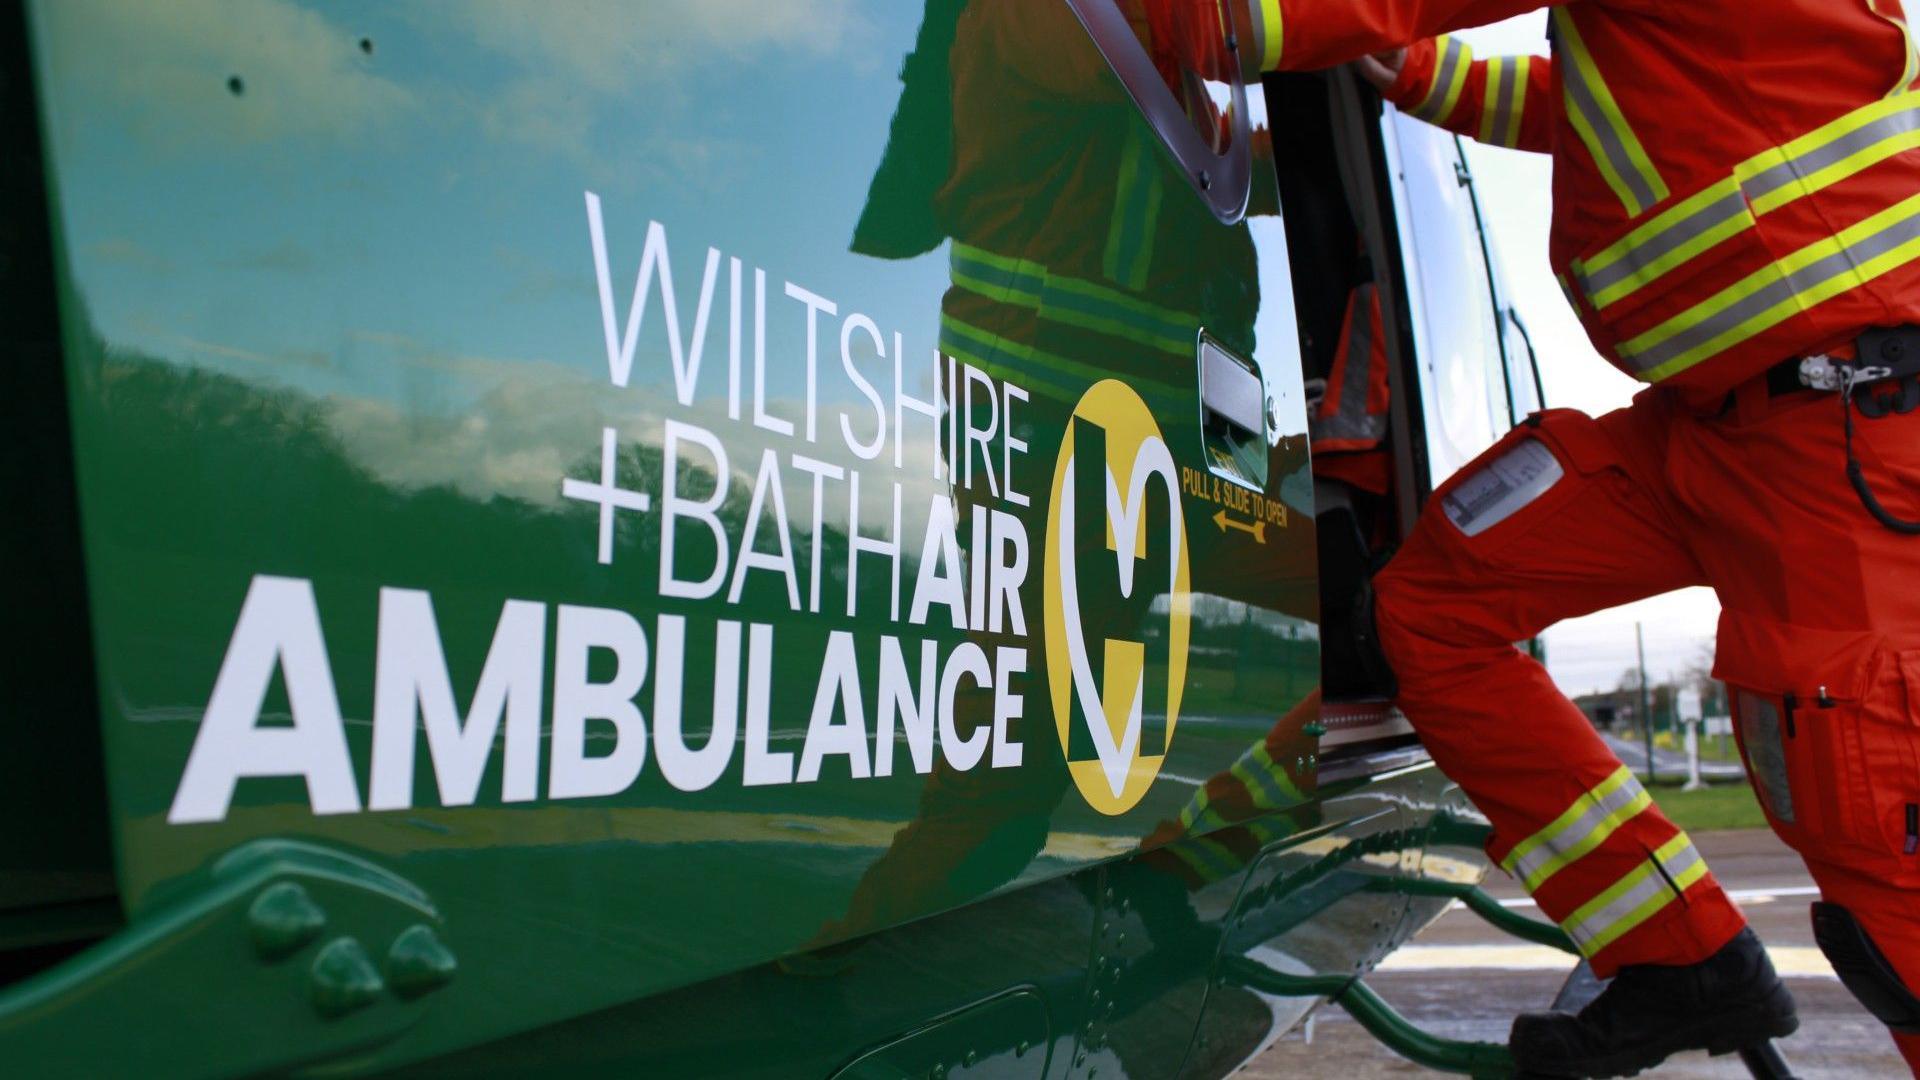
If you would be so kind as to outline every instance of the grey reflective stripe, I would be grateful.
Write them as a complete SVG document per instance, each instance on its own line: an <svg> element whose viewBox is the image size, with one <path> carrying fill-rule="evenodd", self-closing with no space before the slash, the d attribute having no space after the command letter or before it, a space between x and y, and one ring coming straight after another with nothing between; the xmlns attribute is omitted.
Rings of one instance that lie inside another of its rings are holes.
<svg viewBox="0 0 1920 1080"><path fill-rule="evenodd" d="M1874 121L1831 141L1771 167L1743 181L1742 187L1748 199L1757 202L1776 191L1888 140L1920 130L1920 95L1905 108Z"/></svg>
<svg viewBox="0 0 1920 1080"><path fill-rule="evenodd" d="M1581 286L1589 298L1647 270L1655 261L1733 220L1737 219L1747 212L1747 199L1738 189L1701 208L1626 252L1616 261L1596 271L1580 273Z"/></svg>
<svg viewBox="0 0 1920 1080"><path fill-rule="evenodd" d="M1665 878L1655 872L1645 872L1639 881L1577 923L1564 929L1589 956L1594 950L1591 945L1604 933L1664 892L1672 892ZM1651 863L1641 865L1643 871L1651 871Z"/></svg>
<svg viewBox="0 0 1920 1080"><path fill-rule="evenodd" d="M1619 351L1638 373L1648 371L1712 342L1721 335L1743 330L1753 331L1741 338L1752 337L1791 316L1792 311L1770 321L1765 318L1775 307L1791 303L1796 297L1920 237L1920 214L1910 214L1867 236L1774 281L1663 340L1640 351L1630 352L1624 344ZM1762 324L1756 329L1745 324L1757 321Z"/></svg>
<svg viewBox="0 0 1920 1080"><path fill-rule="evenodd" d="M1624 782L1600 799L1583 796L1589 804L1583 813L1517 860L1511 870L1515 877L1531 886L1536 873L1554 864L1565 864L1599 845L1594 835L1610 819L1646 796L1645 788L1630 774ZM1609 829L1597 839L1604 840L1614 829Z"/></svg>
<svg viewBox="0 0 1920 1080"><path fill-rule="evenodd" d="M1493 143L1509 146L1518 140L1516 134L1510 131L1509 125L1512 121L1512 90L1514 81L1519 78L1521 65L1516 61L1510 60L1498 65L1500 78L1494 90L1496 106L1490 129Z"/></svg>
<svg viewBox="0 0 1920 1080"><path fill-rule="evenodd" d="M1656 852L1655 860L1663 869L1668 883L1683 893L1686 886L1682 883L1689 872L1698 864L1702 863L1702 857L1696 847L1689 842L1668 860L1660 860Z"/></svg>
<svg viewBox="0 0 1920 1080"><path fill-rule="evenodd" d="M1444 112L1451 111L1441 107L1448 99L1461 65L1468 62L1468 50L1457 39L1447 36L1445 48L1440 58L1434 82L1427 96L1409 111L1418 118L1436 124L1444 119Z"/></svg>
<svg viewBox="0 0 1920 1080"><path fill-rule="evenodd" d="M1334 415L1310 420L1310 441L1339 440L1377 440L1385 437L1387 417L1380 415L1370 415L1367 407L1373 372L1374 344L1372 334L1373 286L1364 286L1354 291L1352 327L1349 333L1340 398Z"/></svg>
<svg viewBox="0 0 1920 1080"><path fill-rule="evenodd" d="M1310 422L1310 440L1317 443L1334 440L1364 440L1375 441L1383 439L1386 433L1386 416L1363 415L1356 417L1340 416Z"/></svg>
<svg viewBox="0 0 1920 1080"><path fill-rule="evenodd" d="M1577 64L1566 67L1563 83L1568 103L1580 112L1594 136L1595 149L1606 156L1610 168L1631 192L1637 202L1635 213L1643 211L1660 201L1660 197L1637 168L1627 149L1617 136L1609 118L1593 94L1593 90L1580 75Z"/></svg>

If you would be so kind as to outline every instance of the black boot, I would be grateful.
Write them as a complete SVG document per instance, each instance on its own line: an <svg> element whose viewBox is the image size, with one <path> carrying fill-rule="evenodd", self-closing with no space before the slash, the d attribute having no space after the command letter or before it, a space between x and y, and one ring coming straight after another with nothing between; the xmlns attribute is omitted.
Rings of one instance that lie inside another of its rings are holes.
<svg viewBox="0 0 1920 1080"><path fill-rule="evenodd" d="M1607 988L1576 1015L1555 1012L1523 1014L1513 1024L1508 1044L1520 1073L1540 1076L1597 1078L1633 1075L1680 1051L1702 1048L1718 1055L1793 1033L1798 1025L1792 997L1777 976L1761 942L1749 929L1745 929L1706 961L1687 966L1642 965L1623 967Z"/></svg>

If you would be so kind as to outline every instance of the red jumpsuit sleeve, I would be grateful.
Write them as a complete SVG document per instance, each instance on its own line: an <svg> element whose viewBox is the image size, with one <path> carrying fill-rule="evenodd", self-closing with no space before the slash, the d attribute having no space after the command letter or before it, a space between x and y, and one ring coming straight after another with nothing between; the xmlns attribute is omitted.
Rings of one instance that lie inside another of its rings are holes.
<svg viewBox="0 0 1920 1080"><path fill-rule="evenodd" d="M1409 48L1399 79L1385 93L1386 98L1412 116L1488 144L1543 153L1551 151L1551 96L1553 60L1540 56L1505 56L1476 61L1470 46L1453 35L1418 42Z"/></svg>
<svg viewBox="0 0 1920 1080"><path fill-rule="evenodd" d="M1334 66L1450 31L1488 24L1568 0L1251 0L1262 8L1267 68L1310 70Z"/></svg>

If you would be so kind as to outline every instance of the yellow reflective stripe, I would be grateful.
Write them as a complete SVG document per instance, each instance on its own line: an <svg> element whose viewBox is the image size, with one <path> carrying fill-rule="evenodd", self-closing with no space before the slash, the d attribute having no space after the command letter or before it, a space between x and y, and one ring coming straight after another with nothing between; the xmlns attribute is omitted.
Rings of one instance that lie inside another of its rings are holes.
<svg viewBox="0 0 1920 1080"><path fill-rule="evenodd" d="M1279 763L1272 758L1263 742L1257 743L1231 766L1229 771L1249 794L1254 805L1262 809L1279 809L1298 805L1304 800L1304 796Z"/></svg>
<svg viewBox="0 0 1920 1080"><path fill-rule="evenodd" d="M1795 314L1863 285L1920 256L1920 195L1912 196L1829 238L1810 244L1784 259L1767 266L1651 330L1618 346L1619 355L1646 381L1660 381L1777 326Z"/></svg>
<svg viewBox="0 0 1920 1080"><path fill-rule="evenodd" d="M1498 136L1498 119L1502 97L1503 81L1510 73L1510 65L1507 57L1495 57L1485 62L1484 67L1485 86L1483 95L1482 110L1477 137L1482 143L1497 144Z"/></svg>
<svg viewBox="0 0 1920 1080"><path fill-rule="evenodd" d="M939 339L940 351L1001 379L1025 379L1023 386L1037 395L1058 400L1076 401L1092 383L1111 376L1110 371L1035 348L974 326L943 311ZM1150 401L1156 400L1151 390L1136 385Z"/></svg>
<svg viewBox="0 0 1920 1080"><path fill-rule="evenodd" d="M1203 785L1182 809L1177 818L1184 834L1200 834L1216 830L1231 824L1212 802L1211 797Z"/></svg>
<svg viewBox="0 0 1920 1080"><path fill-rule="evenodd" d="M1848 178L1889 157L1920 144L1920 94L1899 94L1864 106L1776 148L1758 154L1737 166L1734 173L1758 216Z"/></svg>
<svg viewBox="0 0 1920 1080"><path fill-rule="evenodd" d="M1209 839L1202 837L1191 837L1174 843L1170 850L1189 865L1203 881L1217 881L1235 874L1242 866L1241 860L1228 849Z"/></svg>
<svg viewBox="0 0 1920 1080"><path fill-rule="evenodd" d="M1563 814L1515 847L1502 862L1503 868L1518 877L1530 892L1554 874L1598 847L1619 827L1651 806L1650 796L1624 765L1599 784L1580 795Z"/></svg>
<svg viewBox="0 0 1920 1080"><path fill-rule="evenodd" d="M1592 258L1575 261L1574 269L1583 293L1594 307L1601 310L1631 295L1727 239L1754 226L1756 218L1847 179L1895 155L1920 146L1920 92L1875 101L1779 147L1758 154L1736 167L1733 175L1666 210Z"/></svg>
<svg viewBox="0 0 1920 1080"><path fill-rule="evenodd" d="M1520 56L1514 60L1514 72L1509 86L1506 106L1507 117L1499 144L1511 148L1518 148L1520 144L1533 58L1529 56Z"/></svg>
<svg viewBox="0 0 1920 1080"><path fill-rule="evenodd" d="M1284 24L1279 0L1261 0L1260 8L1262 19L1262 47L1261 70L1265 72L1278 71L1284 35Z"/></svg>
<svg viewBox="0 0 1920 1080"><path fill-rule="evenodd" d="M1555 7L1552 12L1555 33L1571 60L1570 69L1563 69L1563 84L1568 116L1608 184L1632 216L1639 215L1671 194L1610 92L1566 7Z"/></svg>
<svg viewBox="0 0 1920 1080"><path fill-rule="evenodd" d="M990 300L1031 309L1051 321L1105 333L1180 356L1192 356L1199 324L1197 319L1121 291L1052 271L1036 261L1006 257L957 240L950 249L950 278L955 285Z"/></svg>
<svg viewBox="0 0 1920 1080"><path fill-rule="evenodd" d="M1296 831L1286 822L1270 815L1257 818L1247 823L1246 827L1250 835L1262 846L1291 834Z"/></svg>
<svg viewBox="0 0 1920 1080"><path fill-rule="evenodd" d="M1755 220L1737 180L1731 176L1662 212L1590 260L1575 260L1572 269L1580 281L1583 294L1596 309L1603 309L1635 292L1729 238L1754 226Z"/></svg>
<svg viewBox="0 0 1920 1080"><path fill-rule="evenodd" d="M1521 118L1531 60L1530 56L1497 57L1486 62L1482 115L1478 138L1484 143L1512 148L1517 147Z"/></svg>
<svg viewBox="0 0 1920 1080"><path fill-rule="evenodd" d="M1473 62L1473 53L1471 47L1449 35L1444 35L1435 40L1436 57L1434 74L1424 98L1408 111L1417 118L1433 124L1441 124L1452 113L1462 94Z"/></svg>
<svg viewBox="0 0 1920 1080"><path fill-rule="evenodd" d="M1685 833L1680 833L1654 852L1652 856L1566 918L1561 924L1585 956L1591 958L1675 901L1689 887L1706 876L1707 866Z"/></svg>

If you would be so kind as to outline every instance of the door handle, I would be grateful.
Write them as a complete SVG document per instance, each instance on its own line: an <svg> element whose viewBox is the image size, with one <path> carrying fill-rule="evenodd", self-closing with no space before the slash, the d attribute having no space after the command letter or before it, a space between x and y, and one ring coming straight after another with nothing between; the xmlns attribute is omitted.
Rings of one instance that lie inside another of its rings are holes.
<svg viewBox="0 0 1920 1080"><path fill-rule="evenodd" d="M1203 446L1209 469L1218 476L1256 491L1264 491L1268 480L1269 456L1266 435L1269 410L1265 385L1255 361L1232 352L1204 332L1198 338L1198 368Z"/></svg>

